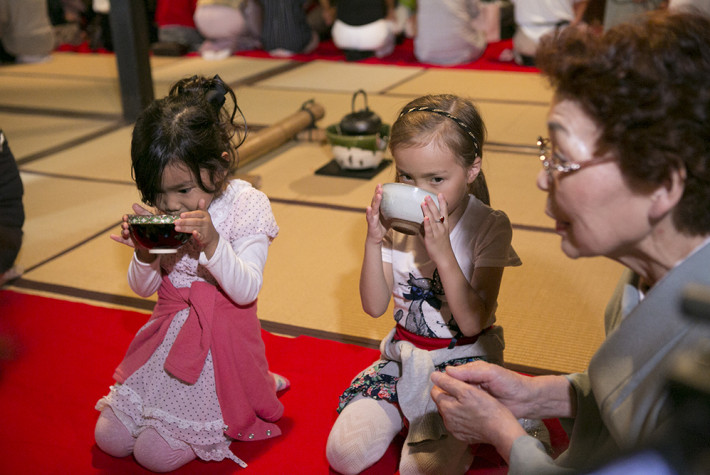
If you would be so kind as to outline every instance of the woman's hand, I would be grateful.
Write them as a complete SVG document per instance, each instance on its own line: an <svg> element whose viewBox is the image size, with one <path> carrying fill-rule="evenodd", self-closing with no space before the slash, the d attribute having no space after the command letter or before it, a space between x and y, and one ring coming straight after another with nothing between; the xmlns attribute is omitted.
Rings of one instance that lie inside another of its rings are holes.
<svg viewBox="0 0 710 475"><path fill-rule="evenodd" d="M422 225L424 230L424 241L428 254L433 261L438 264L442 262L446 258L454 258L449 235L448 205L443 194L439 194L437 198L439 202L439 208L431 197L427 196L421 206L424 217Z"/></svg>
<svg viewBox="0 0 710 475"><path fill-rule="evenodd" d="M527 434L519 423L517 417L503 401L514 401L511 393L517 385L515 378L510 378L503 373L499 374L486 366L496 366L481 362L476 362L460 367L447 367L445 373L434 372L431 377L434 384L431 394L434 401L437 405L446 427L457 439L470 443L488 443L494 445L506 462L509 458L513 443L519 437ZM466 368L462 371L451 371L459 368ZM509 370L499 367L504 372ZM502 398L497 399L496 393Z"/></svg>
<svg viewBox="0 0 710 475"><path fill-rule="evenodd" d="M533 378L519 374L504 368L502 366L481 361L475 361L464 365L447 367L445 375L437 376L443 384L450 383L454 380L482 389L508 408L516 418L531 417L531 407Z"/></svg>
<svg viewBox="0 0 710 475"><path fill-rule="evenodd" d="M380 205L382 201L382 185L377 183L376 189L371 202L371 205L367 207L366 211L367 229L367 240L373 244L380 244L384 238L387 230L382 221L380 210Z"/></svg>
<svg viewBox="0 0 710 475"><path fill-rule="evenodd" d="M476 361L464 365L447 367L445 375L437 376L445 385L448 378L454 379L466 384L474 385L489 394L510 410L516 418L540 419L557 418L572 418L576 416L577 395L569 380L563 375L525 376L497 365L481 361Z"/></svg>
<svg viewBox="0 0 710 475"><path fill-rule="evenodd" d="M219 239L219 235L212 222L210 214L207 211L206 200L200 199L198 205L198 209L194 211L184 212L180 214L180 219L175 221L175 227L176 231L186 233L191 233L193 237L201 247L207 258L210 259L216 250Z"/></svg>
<svg viewBox="0 0 710 475"><path fill-rule="evenodd" d="M155 254L150 254L148 250L139 245L137 246L130 236L128 221L128 215L126 214L122 216L121 229L121 235L111 234L110 238L117 242L128 246L134 248L137 256L141 261L147 263L151 262L157 258ZM154 213L135 202L132 206L133 214L142 215L152 215Z"/></svg>

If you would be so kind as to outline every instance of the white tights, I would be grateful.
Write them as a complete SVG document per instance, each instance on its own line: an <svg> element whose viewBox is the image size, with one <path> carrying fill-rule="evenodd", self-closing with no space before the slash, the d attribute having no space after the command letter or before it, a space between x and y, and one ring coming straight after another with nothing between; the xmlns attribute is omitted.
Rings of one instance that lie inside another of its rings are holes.
<svg viewBox="0 0 710 475"><path fill-rule="evenodd" d="M331 467L338 472L347 475L359 473L377 462L383 455L394 438L403 428L402 416L397 408L388 402L358 395L346 406L337 419L329 435L326 448L326 454ZM431 442L411 448L405 440L398 472L403 475L412 474L445 474L465 473L471 464L473 457L469 445L456 439L451 434L439 441Z"/></svg>
<svg viewBox="0 0 710 475"><path fill-rule="evenodd" d="M145 429L135 438L131 435L129 431L120 421L111 408L106 408L101 412L95 428L95 440L99 448L110 455L116 457L126 457L132 453L139 464L148 469L155 472L167 472L175 470L196 458L195 452L186 444L182 447L174 449L165 441L155 429L149 427Z"/></svg>

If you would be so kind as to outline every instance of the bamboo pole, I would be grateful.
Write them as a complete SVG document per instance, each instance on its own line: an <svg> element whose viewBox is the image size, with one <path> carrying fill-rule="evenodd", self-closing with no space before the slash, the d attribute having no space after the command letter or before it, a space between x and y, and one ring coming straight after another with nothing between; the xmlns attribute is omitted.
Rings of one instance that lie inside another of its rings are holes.
<svg viewBox="0 0 710 475"><path fill-rule="evenodd" d="M297 112L270 126L248 135L244 143L237 148L238 158L238 165L241 166L252 161L282 145L288 141L296 137L298 133L310 127L314 127L316 121L322 118L325 112L323 106L311 101L307 101Z"/></svg>

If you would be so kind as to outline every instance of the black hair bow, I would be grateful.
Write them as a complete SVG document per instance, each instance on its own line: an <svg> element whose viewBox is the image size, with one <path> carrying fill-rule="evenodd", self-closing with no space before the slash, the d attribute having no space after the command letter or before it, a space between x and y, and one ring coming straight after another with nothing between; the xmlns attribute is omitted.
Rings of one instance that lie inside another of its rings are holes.
<svg viewBox="0 0 710 475"><path fill-rule="evenodd" d="M224 86L224 84L219 75L215 75L213 79L213 84L211 89L206 92L205 96L206 100L212 105L217 113L225 103L227 90Z"/></svg>

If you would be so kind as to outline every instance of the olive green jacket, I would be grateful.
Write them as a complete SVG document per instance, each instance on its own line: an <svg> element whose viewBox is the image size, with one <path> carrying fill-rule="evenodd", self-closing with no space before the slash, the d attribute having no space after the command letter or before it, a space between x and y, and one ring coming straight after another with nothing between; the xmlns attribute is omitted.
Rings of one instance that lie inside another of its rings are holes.
<svg viewBox="0 0 710 475"><path fill-rule="evenodd" d="M579 469L611 459L622 451L631 449L647 442L669 422L670 408L666 384L669 365L680 352L693 348L702 340L710 339L710 323L694 320L684 315L681 309L682 293L688 283L710 284L710 244L706 244L673 269L639 301L638 276L630 271L625 271L607 307L605 317L607 337L591 360L587 372L567 376L577 394L577 415L574 420L561 422L571 424L569 449L554 461L545 452L541 443L530 437L520 437L512 446L509 474L527 474L562 473Z"/></svg>

